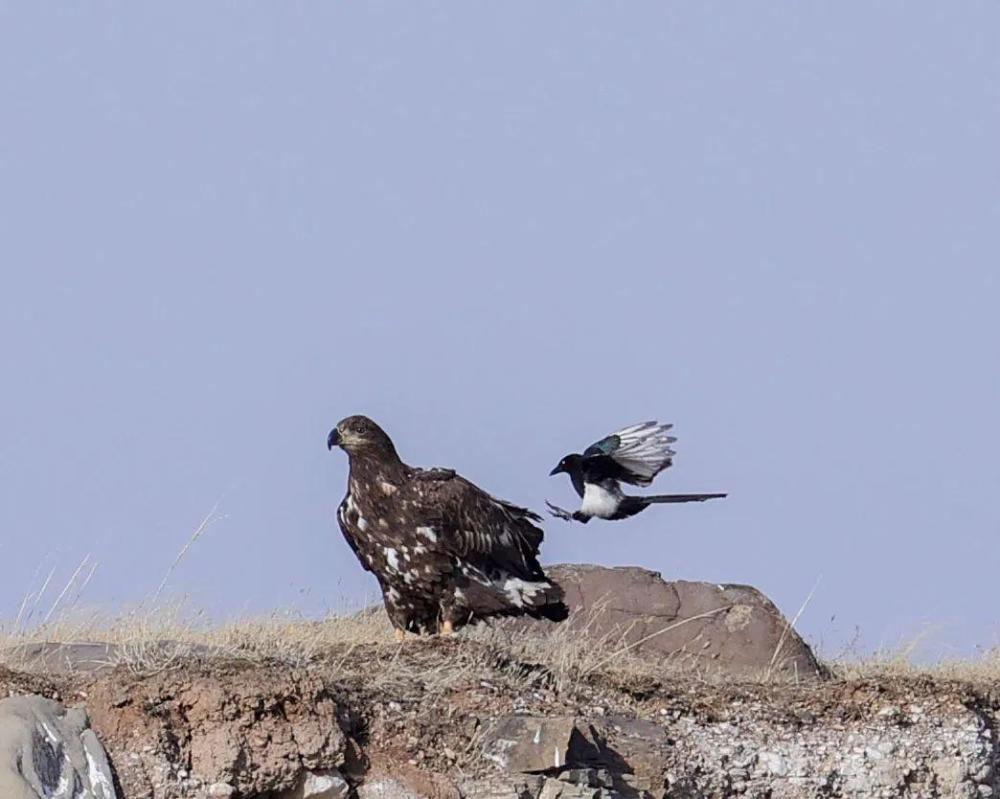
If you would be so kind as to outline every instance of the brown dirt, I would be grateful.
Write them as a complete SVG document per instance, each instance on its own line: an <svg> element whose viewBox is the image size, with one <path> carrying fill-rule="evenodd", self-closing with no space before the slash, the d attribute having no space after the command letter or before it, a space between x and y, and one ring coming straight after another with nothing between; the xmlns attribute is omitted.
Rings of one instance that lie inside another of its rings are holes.
<svg viewBox="0 0 1000 799"><path fill-rule="evenodd" d="M291 788L302 771L338 765L349 775L411 770L411 782L426 778L428 793L445 797L451 789L432 774L480 775L486 767L478 747L488 721L515 712L598 720L613 716L652 721L683 716L702 723L768 719L790 726L871 718L888 706L920 703L929 710L955 702L998 706L996 691L989 685L917 675L828 681L818 684L703 681L686 674L600 670L571 680L530 659L516 659L497 647L472 640L410 640L403 646L376 644L331 647L306 667L215 658L175 660L165 669L139 675L122 666L103 673L52 678L0 669L0 686L17 693L40 693L72 704L85 702L95 728L109 752L128 798L183 796L185 785L200 778L226 782L246 796Z"/></svg>

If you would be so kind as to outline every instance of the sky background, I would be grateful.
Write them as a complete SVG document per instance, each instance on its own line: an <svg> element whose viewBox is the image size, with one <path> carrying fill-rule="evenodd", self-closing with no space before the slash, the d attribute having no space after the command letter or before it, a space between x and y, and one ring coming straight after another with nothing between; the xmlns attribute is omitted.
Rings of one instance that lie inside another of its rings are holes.
<svg viewBox="0 0 1000 799"><path fill-rule="evenodd" d="M730 491L726 501L655 509L624 523L547 524L543 560L650 566L670 578L752 583L792 616L816 586L798 627L827 654L901 644L930 628L921 656L966 655L1000 643L996 589L1000 547L1000 5L991 2L769 3L216 3L0 4L0 563L0 620L9 625L23 599L56 570L40 609L47 610L84 555L100 564L80 602L117 609L150 596L199 522L217 505L219 515L176 568L165 590L218 617L286 609L314 615L371 597L376 586L341 539L333 513L345 490L347 458L325 450L326 433L342 416L363 411L384 425L410 464L453 466L495 494L536 508L574 501L568 479L546 477L559 458L621 426L649 418L676 423L678 459L655 485L660 491Z"/></svg>

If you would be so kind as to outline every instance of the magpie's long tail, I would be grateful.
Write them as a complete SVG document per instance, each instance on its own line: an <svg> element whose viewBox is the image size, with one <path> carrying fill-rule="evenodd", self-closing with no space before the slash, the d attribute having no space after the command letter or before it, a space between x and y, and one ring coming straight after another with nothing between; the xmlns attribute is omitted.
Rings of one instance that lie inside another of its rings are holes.
<svg viewBox="0 0 1000 799"><path fill-rule="evenodd" d="M612 518L616 520L630 517L640 512L653 504L699 502L711 499L727 497L726 493L711 493L707 494L687 494L665 495L635 496L627 496L623 498L616 513Z"/></svg>
<svg viewBox="0 0 1000 799"><path fill-rule="evenodd" d="M687 494L665 495L655 495L639 497L634 497L634 499L639 499L648 504L699 502L711 499L727 497L727 493L707 493L705 494Z"/></svg>

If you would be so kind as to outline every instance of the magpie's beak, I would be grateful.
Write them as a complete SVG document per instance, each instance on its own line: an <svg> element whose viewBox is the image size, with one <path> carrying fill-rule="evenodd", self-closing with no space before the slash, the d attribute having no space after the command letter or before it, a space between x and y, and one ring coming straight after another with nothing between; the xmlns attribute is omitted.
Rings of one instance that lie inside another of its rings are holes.
<svg viewBox="0 0 1000 799"><path fill-rule="evenodd" d="M328 445L328 450L332 450L334 446L338 446L341 442L341 437L339 431L335 428L329 432L327 443Z"/></svg>
<svg viewBox="0 0 1000 799"><path fill-rule="evenodd" d="M549 476L553 476L560 473L564 471L564 470L561 465L557 465L550 473Z"/></svg>

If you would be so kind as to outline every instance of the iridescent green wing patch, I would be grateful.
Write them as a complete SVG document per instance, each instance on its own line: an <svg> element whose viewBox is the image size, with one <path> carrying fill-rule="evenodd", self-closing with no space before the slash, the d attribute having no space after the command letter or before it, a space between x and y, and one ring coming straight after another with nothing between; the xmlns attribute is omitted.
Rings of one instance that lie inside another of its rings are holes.
<svg viewBox="0 0 1000 799"><path fill-rule="evenodd" d="M618 435L612 434L589 446L583 453L584 456L591 456L604 455L609 456L619 449L621 441Z"/></svg>

